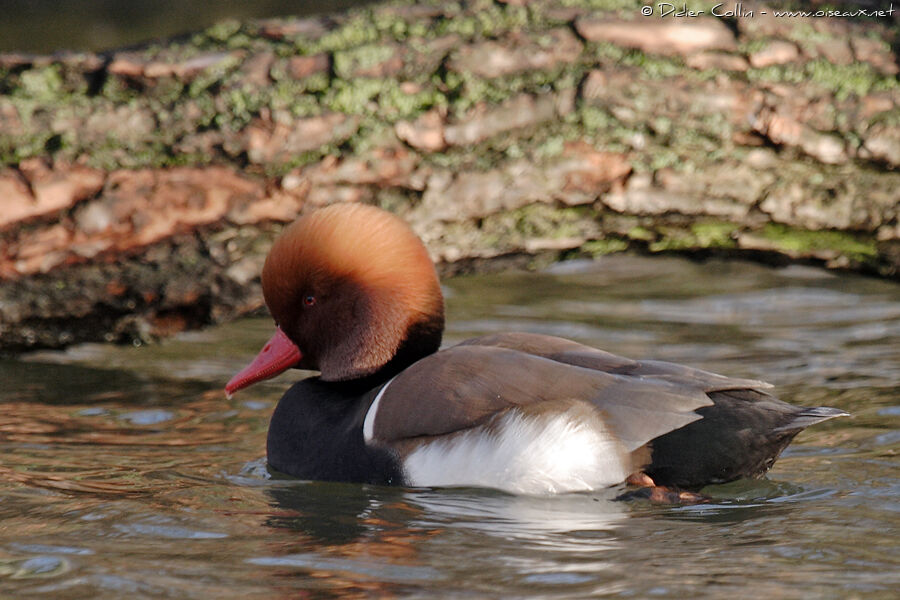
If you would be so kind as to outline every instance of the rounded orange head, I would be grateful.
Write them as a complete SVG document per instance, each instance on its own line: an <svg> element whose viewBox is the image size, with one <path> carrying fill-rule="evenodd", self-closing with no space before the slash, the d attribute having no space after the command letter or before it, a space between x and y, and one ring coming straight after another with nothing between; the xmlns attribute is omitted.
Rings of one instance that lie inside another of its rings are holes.
<svg viewBox="0 0 900 600"><path fill-rule="evenodd" d="M405 222L392 214L375 207L361 204L335 204L302 217L286 228L270 249L262 273L262 284L265 301L280 330L253 364L231 381L226 389L230 393L294 366L321 371L322 379L331 381L356 379L378 372L390 364L399 369L439 348L444 321L443 300L436 271L423 244Z"/></svg>

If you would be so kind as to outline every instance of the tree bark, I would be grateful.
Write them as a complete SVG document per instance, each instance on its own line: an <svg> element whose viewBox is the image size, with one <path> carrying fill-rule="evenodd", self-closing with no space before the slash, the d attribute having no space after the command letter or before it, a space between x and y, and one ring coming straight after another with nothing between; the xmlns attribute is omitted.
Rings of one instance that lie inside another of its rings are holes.
<svg viewBox="0 0 900 600"><path fill-rule="evenodd" d="M781 17L760 3L744 1L733 16L713 17L711 3L693 17L640 13L640 6L607 12L574 0L379 4L329 17L223 23L187 38L104 54L0 55L0 352L11 353L96 340L144 340L236 317L263 306L257 277L268 246L281 227L305 210L342 200L377 203L409 219L445 274L505 264L632 250L744 256L776 262L801 261L895 278L900 274L900 89L897 78L898 19Z"/></svg>

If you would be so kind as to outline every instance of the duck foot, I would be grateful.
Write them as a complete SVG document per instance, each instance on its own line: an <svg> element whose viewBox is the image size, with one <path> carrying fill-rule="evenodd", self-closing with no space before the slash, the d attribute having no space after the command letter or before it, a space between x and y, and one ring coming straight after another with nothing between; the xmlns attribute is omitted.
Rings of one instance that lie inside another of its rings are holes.
<svg viewBox="0 0 900 600"><path fill-rule="evenodd" d="M637 486L637 489L627 491L615 498L616 501L647 500L653 503L664 504L675 504L688 505L706 503L712 500L709 496L672 487L659 486L647 475L643 473L635 473L626 478L626 485Z"/></svg>

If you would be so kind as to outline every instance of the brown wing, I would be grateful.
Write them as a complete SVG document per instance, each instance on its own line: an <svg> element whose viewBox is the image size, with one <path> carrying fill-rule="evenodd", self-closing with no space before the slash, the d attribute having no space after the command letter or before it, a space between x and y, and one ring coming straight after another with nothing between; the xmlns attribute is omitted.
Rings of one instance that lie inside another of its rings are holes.
<svg viewBox="0 0 900 600"><path fill-rule="evenodd" d="M674 383L700 388L706 392L751 389L759 392L774 387L769 383L757 380L727 377L703 370L669 362L648 360L637 361L558 337L527 333L501 333L468 340L459 345L493 346L512 349L564 363L615 374L629 375L636 377L651 377L670 381Z"/></svg>
<svg viewBox="0 0 900 600"><path fill-rule="evenodd" d="M538 339L521 339L525 343L514 349L510 347L515 340L507 338L501 343L480 343L476 340L437 353L418 362L397 376L389 385L382 396L374 418L373 437L385 445L411 438L450 434L485 423L493 417L513 407L539 408L539 403L564 403L574 400L588 402L629 451L634 451L654 438L699 419L694 410L712 404L703 387L689 380L685 382L639 375L614 373L604 369L637 369L637 363L599 351L580 354L581 349L592 349L556 338L546 338L551 344L538 349L530 346ZM591 367L580 365L589 363L588 357L594 361ZM565 354L572 362L559 359Z"/></svg>

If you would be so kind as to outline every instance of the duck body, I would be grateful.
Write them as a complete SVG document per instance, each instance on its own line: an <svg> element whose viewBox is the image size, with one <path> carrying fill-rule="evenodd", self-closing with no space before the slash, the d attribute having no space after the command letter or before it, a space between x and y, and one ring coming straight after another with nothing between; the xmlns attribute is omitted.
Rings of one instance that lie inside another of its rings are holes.
<svg viewBox="0 0 900 600"><path fill-rule="evenodd" d="M506 333L475 338L438 352L443 326L443 303L436 274L423 245L401 220L379 209L361 205L334 205L301 218L276 241L263 269L263 287L267 304L280 327L254 362L227 384L228 394L292 367L317 369L322 374L295 383L277 404L268 430L267 455L271 469L300 478L414 486L480 486L527 494L585 491L615 485L638 473L656 484L690 489L765 473L794 436L807 426L845 413L837 409L796 407L773 398L770 383L731 378L672 363L632 360L561 338L528 333Z"/></svg>
<svg viewBox="0 0 900 600"><path fill-rule="evenodd" d="M793 437L808 425L842 414L834 409L805 409L776 400L766 390L772 386L755 380L734 379L670 363L651 361L637 362L559 338L534 334L512 333L475 338L422 359L386 381L328 382L315 377L296 383L280 401L272 417L267 444L268 462L275 470L304 479L348 481L415 486L481 486L529 494L581 491L615 485L641 469L657 484L689 489L764 474Z"/></svg>

